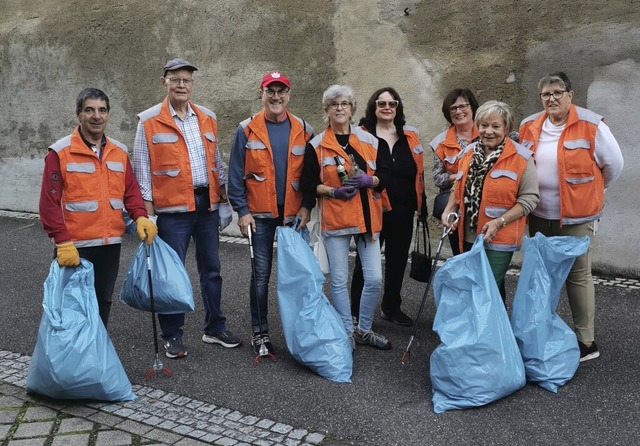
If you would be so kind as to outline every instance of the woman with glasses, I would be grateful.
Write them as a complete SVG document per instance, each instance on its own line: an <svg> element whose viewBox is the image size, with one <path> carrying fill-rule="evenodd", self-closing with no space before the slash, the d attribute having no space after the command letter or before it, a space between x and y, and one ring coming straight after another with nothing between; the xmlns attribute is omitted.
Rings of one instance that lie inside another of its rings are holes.
<svg viewBox="0 0 640 446"><path fill-rule="evenodd" d="M523 120L520 127L520 142L534 152L540 189L540 203L529 218L529 234L541 233L546 236L594 236L597 222L603 209L604 192L619 176L623 167L623 160L619 145L600 115L572 104L574 93L566 73L558 72L543 77L538 84L538 90L544 110ZM598 358L599 353L595 340L595 291L591 271L591 247L585 254L577 258L566 280L566 288L580 349L581 361Z"/></svg>
<svg viewBox="0 0 640 446"><path fill-rule="evenodd" d="M486 253L503 300L505 300L504 279L514 251L519 250L523 239L527 216L537 205L539 198L536 171L531 151L507 137L514 125L514 116L510 107L505 103L496 101L488 101L476 110L475 123L478 129L479 140L468 146L460 158L457 176L447 205L441 219L443 224L459 232L459 250L466 251L470 250L477 236L482 234ZM459 221L448 222L447 215L451 212L459 212Z"/></svg>
<svg viewBox="0 0 640 446"><path fill-rule="evenodd" d="M433 176L435 185L442 193L450 190L456 178L460 157L468 145L478 140L478 131L474 123L475 113L478 107L478 103L472 92L468 89L453 89L445 98L442 105L442 112L444 117L450 124L448 128L433 139L430 144L434 153L433 160ZM457 231L451 231L448 236L453 255L457 255L460 251Z"/></svg>
<svg viewBox="0 0 640 446"><path fill-rule="evenodd" d="M378 139L361 128L351 125L356 109L356 101L351 87L333 84L323 94L322 103L328 128L310 141L306 148L301 187L305 193L319 197L321 228L329 260L332 303L339 314L355 348L356 343L386 350L391 348L391 343L383 336L372 331L373 317L380 291L382 279L379 237L382 226L382 202L380 194L386 185L389 170L388 163L379 147ZM356 327L352 322L347 286L349 271L348 261L350 245L352 238L362 261L364 280L360 309L360 318ZM350 177L343 181L339 175L339 165L345 168Z"/></svg>
<svg viewBox="0 0 640 446"><path fill-rule="evenodd" d="M385 188L390 204L391 210L384 209L380 245L385 244L385 255L384 288L381 306L381 318L402 326L411 326L414 321L401 310L401 291L412 238L415 213L426 221L426 196L424 190L423 148L420 142L417 129L406 125L402 101L396 90L390 87L384 87L374 92L369 99L365 113L359 124L367 131L379 139L379 151L388 151L388 158L391 162L389 176ZM356 255L356 263L353 274L351 288L351 314L355 321L359 319L360 298L363 287L363 273L360 257Z"/></svg>

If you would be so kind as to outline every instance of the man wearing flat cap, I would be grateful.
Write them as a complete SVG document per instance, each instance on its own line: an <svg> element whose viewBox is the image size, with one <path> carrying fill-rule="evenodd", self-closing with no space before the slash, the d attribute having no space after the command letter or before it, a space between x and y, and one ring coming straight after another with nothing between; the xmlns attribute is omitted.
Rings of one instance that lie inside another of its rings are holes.
<svg viewBox="0 0 640 446"><path fill-rule="evenodd" d="M228 190L230 203L238 215L238 224L243 235L247 236L247 231L251 230L254 258L250 288L250 304L253 335L251 342L256 354L260 354L260 347L264 345L269 353L273 353L267 318L268 286L272 265L274 236L277 226L294 223L296 217L300 217L299 230L309 222L311 208L315 205L315 198L310 202L303 202L303 195L299 188L306 143L314 134L310 125L300 118L288 112L290 81L283 73L273 71L264 75L260 83L259 94L263 107L261 111L238 125L231 147Z"/></svg>
<svg viewBox="0 0 640 446"><path fill-rule="evenodd" d="M201 291L205 310L203 342L231 348L239 346L242 341L228 329L220 306L222 281L220 274L219 243L219 230L230 224L230 212L225 190L226 179L217 143L217 116L207 108L194 104L190 99L194 83L193 75L197 68L186 60L178 58L167 61L161 83L167 94L164 101L140 113L134 144L134 169L146 207L150 215L157 215L158 235L172 247L184 263L190 239L194 238ZM187 349L182 341L185 314L158 314L167 357L178 358L187 356Z"/></svg>

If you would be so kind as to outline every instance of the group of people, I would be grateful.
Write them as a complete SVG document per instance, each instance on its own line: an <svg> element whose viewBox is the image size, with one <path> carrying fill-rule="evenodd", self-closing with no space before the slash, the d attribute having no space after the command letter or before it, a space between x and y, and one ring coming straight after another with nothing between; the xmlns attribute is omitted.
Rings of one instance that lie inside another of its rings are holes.
<svg viewBox="0 0 640 446"><path fill-rule="evenodd" d="M454 253L469 250L477 236L482 235L488 259L501 294L505 298L504 277L514 251L520 248L528 221L529 234L541 233L546 236L594 236L603 208L605 190L617 179L623 169L623 159L619 145L601 116L572 103L574 92L569 79L563 71L545 75L538 83L538 91L544 110L524 119L517 132L513 132L515 120L511 108L503 102L489 101L480 106L469 90L456 90L444 100L443 112L452 126L432 142L435 153L434 178L441 190L451 189L448 202L441 218L442 224L453 229L450 239ZM566 280L566 288L582 361L597 358L600 354L595 339L595 291L591 271L592 251L591 246L586 253L577 258ZM458 219L449 218L451 213L458 214Z"/></svg>
<svg viewBox="0 0 640 446"><path fill-rule="evenodd" d="M161 80L167 98L139 114L131 165L125 145L104 135L110 109L108 97L100 90L87 88L78 95L75 108L79 124L72 134L51 145L46 157L40 201L40 215L45 231L55 243L55 256L61 266L76 266L81 256L93 263L100 315L106 327L119 263L121 237L124 232L123 209L136 221L138 236L150 244L157 233L184 261L191 237L194 242L204 308L203 342L230 348L239 346L242 340L229 329L221 309L222 280L220 275L219 232L228 224L231 207L237 214L241 234L251 236L254 257L248 295L251 316L251 344L256 352L275 350L269 335L268 293L276 228L285 224L304 229L317 202L322 234L329 258L331 298L352 344L390 350L389 340L371 328L381 292L381 319L410 327L414 321L401 310L401 290L416 217L426 222L427 212L424 178L424 151L416 129L406 124L402 100L395 89L388 87L375 91L368 100L363 118L355 125L357 102L351 87L332 84L321 97L326 129L316 135L308 122L288 112L291 81L277 70L264 75L258 87L262 110L239 124L232 141L227 175L218 146L216 114L191 101L196 66L181 58L166 63ZM504 276L513 252L520 247L528 215L530 231L551 235L593 235L602 209L604 190L619 176L623 162L619 147L600 116L572 104L573 90L563 72L544 77L538 86L545 111L524 120L518 133L514 133L514 112L503 102L490 101L480 106L469 89L455 89L444 99L442 112L451 126L430 143L434 153L433 175L436 186L451 193L441 223L451 227L450 240L454 255L469 249L477 235L482 234L497 284L504 290ZM566 283L583 359L599 355L594 338L594 295L589 252L577 260ZM167 358L182 358L189 352L183 341L184 314L159 314L159 321ZM349 292L349 252L352 241L358 254ZM381 255L381 244L385 244L384 290ZM459 221L447 220L449 213L458 213Z"/></svg>

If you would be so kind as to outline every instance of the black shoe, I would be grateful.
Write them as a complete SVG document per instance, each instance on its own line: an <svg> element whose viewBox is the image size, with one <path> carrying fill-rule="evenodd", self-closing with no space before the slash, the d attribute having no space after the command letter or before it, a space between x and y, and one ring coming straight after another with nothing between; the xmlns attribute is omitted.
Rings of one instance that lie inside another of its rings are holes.
<svg viewBox="0 0 640 446"><path fill-rule="evenodd" d="M580 362L588 361L589 360L598 358L600 355L597 345L596 346L595 340L590 347L586 347L586 345L580 341L578 341L579 346L580 350Z"/></svg>
<svg viewBox="0 0 640 446"><path fill-rule="evenodd" d="M211 344L217 344L221 345L226 348L232 348L236 347L240 345L242 341L239 337L235 335L227 329L226 329L218 334L214 335L209 335L205 333L202 338L203 342Z"/></svg>
<svg viewBox="0 0 640 446"><path fill-rule="evenodd" d="M173 359L185 357L188 353L186 347L183 345L181 337L175 337L164 341L164 346L166 351L165 353L168 358Z"/></svg>
<svg viewBox="0 0 640 446"><path fill-rule="evenodd" d="M263 344L266 348L268 353L274 354L275 350L270 340L269 332L264 331L261 333L254 333L252 337L251 344L256 355L260 355L260 349Z"/></svg>
<svg viewBox="0 0 640 446"><path fill-rule="evenodd" d="M384 320L390 321L398 325L403 326L412 326L414 321L408 316L399 309L396 312L390 315L381 310L380 316Z"/></svg>

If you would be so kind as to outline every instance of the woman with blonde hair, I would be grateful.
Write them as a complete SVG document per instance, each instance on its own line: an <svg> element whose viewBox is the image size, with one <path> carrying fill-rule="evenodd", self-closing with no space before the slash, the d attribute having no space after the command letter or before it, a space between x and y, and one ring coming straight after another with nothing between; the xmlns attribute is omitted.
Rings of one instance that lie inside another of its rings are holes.
<svg viewBox="0 0 640 446"><path fill-rule="evenodd" d="M476 110L475 122L479 135L479 140L467 148L460 160L459 168L450 198L442 217L442 222L445 226L457 229L459 237L459 247L461 251L468 251L479 234L483 236L486 253L503 300L505 300L504 279L514 251L519 250L523 239L526 223L526 216L536 207L539 200L538 181L531 151L509 138L514 122L514 116L510 107L505 103L496 101L488 101ZM459 220L451 223L447 217L452 212L459 213Z"/></svg>

